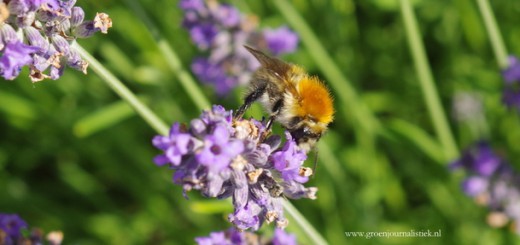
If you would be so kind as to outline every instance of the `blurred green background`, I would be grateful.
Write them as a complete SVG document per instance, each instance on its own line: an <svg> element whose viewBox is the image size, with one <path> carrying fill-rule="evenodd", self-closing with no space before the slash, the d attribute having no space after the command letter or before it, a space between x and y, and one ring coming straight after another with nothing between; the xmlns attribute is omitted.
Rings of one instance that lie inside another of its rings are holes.
<svg viewBox="0 0 520 245"><path fill-rule="evenodd" d="M332 90L339 113L329 132L320 143L320 160L316 176L306 185L319 187L318 200L297 200L292 203L331 244L511 244L520 242L519 236L510 231L510 227L492 228L486 224L487 209L476 204L462 193L459 182L465 177L462 172L449 172L443 159L419 85L407 42L398 1L388 0L308 0L288 1L310 26L328 53L357 92L360 100L378 120L384 133L367 137L350 113L352 104L341 104L343 91ZM158 152L150 143L156 133L91 70L87 76L69 69L61 79L31 84L25 70L17 80L0 82L0 212L19 213L31 226L46 230L62 230L65 234L64 244L192 244L195 237L228 228L227 215L232 210L229 202L202 199L197 192L189 193L190 200L184 200L180 187L171 183L171 171L154 166L152 159ZM475 0L416 0L413 4L440 97L459 147L463 148L477 139L470 122L460 123L454 120L452 110L455 94L467 91L482 97L483 113L493 147L520 170L520 143L520 127L518 115L507 110L501 103L502 81ZM176 71L170 70L148 29L126 3L134 1L139 2L186 68L198 52L181 26L182 13L177 7L177 1L159 0L113 0L109 1L80 1L76 5L85 8L87 18L92 19L96 12L107 12L115 24L107 35L98 34L79 43L114 73L154 111L169 124L175 121L187 122L201 113L179 84ZM500 0L491 2L509 52L520 54L519 1ZM244 12L258 16L262 27L276 27L288 23L272 1L231 1ZM441 238L346 238L345 231L442 231ZM311 74L324 75L308 52L313 48L301 44L298 51L282 58L303 65ZM211 104L221 104L231 109L238 108L243 88L239 88L228 98L217 98L210 87L201 86ZM310 244L294 222L287 229L298 234L301 244ZM263 115L256 105L251 114L259 119ZM264 226L263 232L271 232L272 226Z"/></svg>

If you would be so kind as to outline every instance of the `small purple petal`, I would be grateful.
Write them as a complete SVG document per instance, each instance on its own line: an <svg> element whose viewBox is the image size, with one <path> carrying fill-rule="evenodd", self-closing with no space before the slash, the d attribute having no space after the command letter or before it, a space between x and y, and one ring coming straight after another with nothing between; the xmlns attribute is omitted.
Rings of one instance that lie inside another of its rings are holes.
<svg viewBox="0 0 520 245"><path fill-rule="evenodd" d="M18 76L23 66L31 64L33 60L31 55L39 50L39 48L31 46L24 44L19 41L14 41L7 43L3 51L2 57L0 57L0 75L8 80L12 80Z"/></svg>

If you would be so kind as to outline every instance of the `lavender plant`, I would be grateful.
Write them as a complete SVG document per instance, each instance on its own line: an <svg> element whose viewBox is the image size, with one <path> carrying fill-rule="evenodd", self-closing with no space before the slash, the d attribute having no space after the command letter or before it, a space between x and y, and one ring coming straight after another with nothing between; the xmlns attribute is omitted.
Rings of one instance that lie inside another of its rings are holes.
<svg viewBox="0 0 520 245"><path fill-rule="evenodd" d="M469 175L462 183L462 188L467 195L474 198L480 204L488 207L491 211L487 221L493 226L498 227L506 225L510 222L516 233L520 234L520 206L517 204L520 203L520 174L516 171L503 159L496 154L491 148L488 142L481 141L467 148L459 159L450 165L452 169L462 168L467 171Z"/></svg>
<svg viewBox="0 0 520 245"><path fill-rule="evenodd" d="M67 66L85 73L88 65L70 45L74 41L78 38L87 38L99 31L105 34L112 25L111 19L105 13L98 13L92 21L84 20L85 14L82 8L75 6L76 0L5 0L0 3L0 20L2 24L0 28L0 75L7 80L12 80L17 77L24 66L28 66L30 70L30 78L34 83L49 78L55 80L61 76Z"/></svg>
<svg viewBox="0 0 520 245"><path fill-rule="evenodd" d="M37 229L33 229L28 236L27 233L28 225L19 215L15 214L0 213L0 244L5 245L14 245L18 244L33 245L44 244L44 241L47 240L47 244L52 245L58 245L62 243L63 237L63 233L60 231L55 231L48 233L44 240L44 234L41 230Z"/></svg>
<svg viewBox="0 0 520 245"><path fill-rule="evenodd" d="M215 0L183 0L178 4L184 12L183 26L189 31L191 39L200 50L207 52L207 56L195 58L192 63L191 68L196 77L202 82L212 85L218 95L226 95L235 87L248 83L251 73L259 67L259 63L242 47L246 44L264 50L268 50L277 55L294 52L297 46L299 38L295 33L285 26L275 29L267 28L259 31L256 18L244 15L233 6L219 3Z"/></svg>
<svg viewBox="0 0 520 245"><path fill-rule="evenodd" d="M284 215L282 203L284 197L294 199L303 198L316 199L317 187L303 187L312 173L311 169L302 166L306 156L303 150L298 149L289 133L285 133L286 141L281 148L281 137L277 135L268 135L264 124L253 119L233 119L231 111L226 111L222 106L213 106L212 111L204 111L199 118L193 119L188 127L175 122L171 128L169 135L165 136L160 135L153 138L153 145L165 153L157 156L154 160L158 166L167 165L174 170L173 182L183 187L185 198L187 191L198 190L206 197L222 199L232 197L234 212L228 216L228 220L238 229L243 230L249 229L258 230L264 222L270 223L274 222L279 229L286 227L288 222Z"/></svg>

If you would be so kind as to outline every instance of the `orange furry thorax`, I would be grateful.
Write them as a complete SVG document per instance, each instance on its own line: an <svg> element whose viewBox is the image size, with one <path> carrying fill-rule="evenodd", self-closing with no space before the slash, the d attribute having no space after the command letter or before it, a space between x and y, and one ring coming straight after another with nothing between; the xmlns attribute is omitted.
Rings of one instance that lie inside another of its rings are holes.
<svg viewBox="0 0 520 245"><path fill-rule="evenodd" d="M308 76L306 75L301 79L297 85L298 97L299 95L298 102L299 106L296 108L296 114L300 117L305 118L309 118L319 123L328 124L333 120L334 113L333 102L332 96L326 86L316 77Z"/></svg>

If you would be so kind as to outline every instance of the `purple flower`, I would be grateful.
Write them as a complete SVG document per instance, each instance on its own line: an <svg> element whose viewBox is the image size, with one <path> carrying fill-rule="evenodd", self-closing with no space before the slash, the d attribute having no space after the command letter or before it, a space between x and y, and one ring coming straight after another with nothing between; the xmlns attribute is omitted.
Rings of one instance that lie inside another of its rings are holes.
<svg viewBox="0 0 520 245"><path fill-rule="evenodd" d="M483 176L488 177L492 175L498 168L502 164L502 160L493 152L488 143L484 141L479 141L476 145L464 152L461 158L453 163L452 162L452 167L456 168L459 167L463 167L470 171Z"/></svg>
<svg viewBox="0 0 520 245"><path fill-rule="evenodd" d="M30 54L36 53L40 48L28 45L26 45L19 41L14 41L6 44L2 52L2 56L0 58L0 75L8 80L12 80L16 78L19 74L23 66L31 64L33 60Z"/></svg>
<svg viewBox="0 0 520 245"><path fill-rule="evenodd" d="M297 47L299 39L298 35L287 27L285 26L275 29L266 29L263 33L269 49L275 55L279 55L285 53L291 53L295 51Z"/></svg>
<svg viewBox="0 0 520 245"><path fill-rule="evenodd" d="M254 19L241 14L239 10L233 6L226 4L220 4L216 1L205 2L200 0L183 0L178 4L184 12L183 25L188 31L194 44L201 50L206 52L205 58L196 58L192 63L192 70L195 76L202 82L213 86L219 96L223 96L239 85L248 84L252 73L259 67L259 62L247 52L243 46L247 44L262 49L268 49L276 55L294 51L298 42L298 36L285 27L274 30L257 30L257 23Z"/></svg>
<svg viewBox="0 0 520 245"><path fill-rule="evenodd" d="M504 79L508 84L512 84L514 82L520 82L520 63L517 57L510 55L508 58L508 67L502 71L502 75Z"/></svg>
<svg viewBox="0 0 520 245"><path fill-rule="evenodd" d="M230 140L230 136L231 132L225 127L221 125L216 125L216 126L212 133L208 135L204 138L204 147L200 153L196 154L196 157L199 163L208 167L212 171L220 171L228 167L232 159L234 158L243 151L244 147L242 142L237 140Z"/></svg>
<svg viewBox="0 0 520 245"><path fill-rule="evenodd" d="M244 231L240 231L234 228L231 228L225 231L215 232L210 233L209 237L199 237L194 240L200 245L245 245L262 244L285 245L297 245L296 237L292 234L287 234L284 230L280 229L275 229L274 234L272 238L262 237L258 235L251 232Z"/></svg>
<svg viewBox="0 0 520 245"><path fill-rule="evenodd" d="M215 17L218 21L218 22L222 24L223 27L230 28L236 27L240 24L241 18L241 13L234 7L230 5L226 4L221 4L215 12Z"/></svg>
<svg viewBox="0 0 520 245"><path fill-rule="evenodd" d="M98 13L93 21L84 21L84 11L78 7L74 7L76 0L10 0L7 5L0 5L1 11L9 13L3 20L0 32L1 39L0 52L2 56L0 60L0 75L9 80L16 78L23 66L30 66L30 77L33 82L41 81L46 78L57 79L62 75L64 70L67 66L85 73L88 63L82 60L78 53L70 48L70 44L77 38L87 37L98 31L105 33L112 24L110 18L105 13ZM24 35L16 36L17 32Z"/></svg>
<svg viewBox="0 0 520 245"><path fill-rule="evenodd" d="M520 201L520 174L516 171L505 161L499 157L493 152L488 143L481 141L468 148L459 159L450 165L451 168L463 168L470 174L462 184L462 188L467 195L476 199L480 204L488 206L494 217L500 216L506 219L504 222L498 222L502 225L506 225L509 221L515 222L518 227L520 220L520 211L518 204ZM489 225L498 226L496 222ZM520 235L520 230L517 231Z"/></svg>
<svg viewBox="0 0 520 245"><path fill-rule="evenodd" d="M187 128L177 123L173 124L169 136L155 136L152 141L154 146L164 152L155 158L155 163L160 166L168 163L173 171L173 182L183 187L185 198L187 192L193 190L199 190L203 196L222 199L231 197L234 208L233 213L229 214L228 219L234 226L241 230L251 229L256 230L260 228L263 223L274 223L281 228L287 226L288 222L284 217L282 204L283 196L290 198L309 198L314 199L317 189L313 187L307 188L302 185L307 179L308 174L313 170L304 171L302 165L306 156L296 145L288 133L286 133L287 141L283 148L279 148L281 139L278 135L267 136L263 124L253 119L247 120L234 120L231 111L227 111L221 106L213 106L212 111L204 111L199 118L193 119ZM208 241L202 238L199 242Z"/></svg>
<svg viewBox="0 0 520 245"><path fill-rule="evenodd" d="M225 233L221 231L222 232L212 232L209 237L200 237L195 239L196 242L200 245L211 245L222 244L220 245L232 244L230 240L225 237Z"/></svg>
<svg viewBox="0 0 520 245"><path fill-rule="evenodd" d="M190 31L190 35L193 41L197 44L200 49L204 50L210 47L214 39L217 34L218 30L213 24L207 23L208 24L197 25L199 26L194 26Z"/></svg>
<svg viewBox="0 0 520 245"><path fill-rule="evenodd" d="M286 133L287 142L281 150L272 154L271 160L272 160L275 169L282 173L282 177L286 182L295 181L302 183L308 182L308 176L301 176L300 173L301 163L306 160L307 157L304 150L298 149L296 142L294 141L289 133Z"/></svg>
<svg viewBox="0 0 520 245"><path fill-rule="evenodd" d="M474 197L479 195L487 191L489 183L488 179L481 177L476 176L472 176L472 177L467 178L462 184L464 192L468 195Z"/></svg>
<svg viewBox="0 0 520 245"><path fill-rule="evenodd" d="M184 10L199 10L204 8L205 6L204 0L181 0L179 3L179 7Z"/></svg>
<svg viewBox="0 0 520 245"><path fill-rule="evenodd" d="M19 240L22 236L21 230L23 229L27 229L27 223L23 220L16 214L10 214L0 213L0 230L1 230L6 233L7 237L6 239L9 241L15 242ZM3 244L1 240L0 242L2 244Z"/></svg>
<svg viewBox="0 0 520 245"><path fill-rule="evenodd" d="M294 234L290 234L281 229L275 229L275 230L272 243L274 244L272 245L295 245L297 244L296 237Z"/></svg>
<svg viewBox="0 0 520 245"><path fill-rule="evenodd" d="M191 136L187 133L181 132L181 127L179 123L175 123L171 128L169 136L155 136L153 140L153 145L159 149L165 151L165 154L157 156L154 161L159 167L167 163L171 163L172 165L177 166L180 164L182 156L186 154L190 149L190 147L193 147L193 142Z"/></svg>

